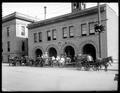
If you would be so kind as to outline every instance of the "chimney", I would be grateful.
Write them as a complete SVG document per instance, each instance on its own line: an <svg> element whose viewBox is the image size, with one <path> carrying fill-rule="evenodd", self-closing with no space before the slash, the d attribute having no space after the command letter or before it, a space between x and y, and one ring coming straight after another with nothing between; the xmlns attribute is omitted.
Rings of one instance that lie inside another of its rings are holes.
<svg viewBox="0 0 120 93"><path fill-rule="evenodd" d="M48 7L44 6L44 21L46 18L46 8Z"/></svg>

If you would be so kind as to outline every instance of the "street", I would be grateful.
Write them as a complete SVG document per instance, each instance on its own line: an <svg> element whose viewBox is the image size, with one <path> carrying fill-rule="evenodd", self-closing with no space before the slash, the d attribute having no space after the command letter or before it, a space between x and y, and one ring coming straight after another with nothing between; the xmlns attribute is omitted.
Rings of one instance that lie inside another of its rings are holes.
<svg viewBox="0 0 120 93"><path fill-rule="evenodd" d="M104 70L98 71L91 71L93 70L87 71L81 71L75 68L70 67L70 68L49 67L36 67L18 66L9 66L8 64L4 63L2 63L2 91L117 91L118 83L118 81L114 81L114 77L117 72L118 74L118 71L109 71L105 72Z"/></svg>

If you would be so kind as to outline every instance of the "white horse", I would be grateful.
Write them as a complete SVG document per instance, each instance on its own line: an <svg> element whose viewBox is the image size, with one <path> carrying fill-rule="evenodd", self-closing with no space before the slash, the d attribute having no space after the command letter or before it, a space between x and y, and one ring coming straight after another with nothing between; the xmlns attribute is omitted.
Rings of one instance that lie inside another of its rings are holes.
<svg viewBox="0 0 120 93"><path fill-rule="evenodd" d="M42 57L45 63L44 64L44 65L48 64L48 57L49 59L48 54L46 51L45 54L42 55Z"/></svg>
<svg viewBox="0 0 120 93"><path fill-rule="evenodd" d="M55 66L56 64L56 59L53 55L52 57L52 66Z"/></svg>
<svg viewBox="0 0 120 93"><path fill-rule="evenodd" d="M65 58L62 56L58 62L59 62L59 66L62 67L64 66L65 62Z"/></svg>

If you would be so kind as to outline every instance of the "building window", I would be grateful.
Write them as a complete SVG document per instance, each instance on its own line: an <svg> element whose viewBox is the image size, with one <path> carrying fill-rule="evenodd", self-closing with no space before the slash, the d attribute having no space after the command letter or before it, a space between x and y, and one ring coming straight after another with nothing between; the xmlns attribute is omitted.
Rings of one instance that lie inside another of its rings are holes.
<svg viewBox="0 0 120 93"><path fill-rule="evenodd" d="M24 37L25 33L25 26L21 26L21 35L23 35Z"/></svg>
<svg viewBox="0 0 120 93"><path fill-rule="evenodd" d="M22 51L25 51L25 43L26 42L22 41Z"/></svg>
<svg viewBox="0 0 120 93"><path fill-rule="evenodd" d="M69 26L69 36L70 38L74 37L74 26Z"/></svg>
<svg viewBox="0 0 120 93"><path fill-rule="evenodd" d="M63 32L63 38L67 38L67 27L64 27L62 28Z"/></svg>
<svg viewBox="0 0 120 93"><path fill-rule="evenodd" d="M8 48L8 52L10 52L10 41L8 41L7 44Z"/></svg>
<svg viewBox="0 0 120 93"><path fill-rule="evenodd" d="M56 40L56 36L57 32L56 34L56 29L54 29L53 28L52 33L53 40Z"/></svg>
<svg viewBox="0 0 120 93"><path fill-rule="evenodd" d="M89 25L89 33L90 35L94 35L95 34L95 30L94 27L95 23L94 22L90 22Z"/></svg>
<svg viewBox="0 0 120 93"><path fill-rule="evenodd" d="M34 43L38 42L37 41L37 33L34 33Z"/></svg>
<svg viewBox="0 0 120 93"><path fill-rule="evenodd" d="M81 26L82 36L86 36L87 34L87 25L85 24L81 24Z"/></svg>
<svg viewBox="0 0 120 93"><path fill-rule="evenodd" d="M75 2L74 1L73 8L75 9L79 8L79 3Z"/></svg>
<svg viewBox="0 0 120 93"><path fill-rule="evenodd" d="M47 31L47 40L50 41L51 39L51 32L49 31Z"/></svg>
<svg viewBox="0 0 120 93"><path fill-rule="evenodd" d="M10 31L10 27L7 27L7 35L9 38Z"/></svg>
<svg viewBox="0 0 120 93"><path fill-rule="evenodd" d="M39 37L39 42L42 42L42 32L40 32L38 33Z"/></svg>

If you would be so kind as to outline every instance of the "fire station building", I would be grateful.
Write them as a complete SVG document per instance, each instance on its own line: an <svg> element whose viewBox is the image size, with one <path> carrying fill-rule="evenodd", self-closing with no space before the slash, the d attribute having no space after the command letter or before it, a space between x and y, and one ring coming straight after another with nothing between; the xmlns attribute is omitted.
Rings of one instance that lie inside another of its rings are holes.
<svg viewBox="0 0 120 93"><path fill-rule="evenodd" d="M43 53L48 52L48 54L50 57L60 55L66 53L66 55L71 57L73 60L73 57L79 53L84 54L89 54L95 59L101 55L101 57L114 56L112 57L118 59L118 34L118 17L112 9L107 5L106 4L100 5L101 24L104 26L104 31L100 33L100 39L99 37L99 33L97 32L95 32L94 25L97 24L98 24L98 8L97 6L89 8L85 8L85 6L82 6L81 3L73 3L71 4L72 8L72 12L67 14L48 19L40 21L30 24L28 24L28 53L29 57L36 59L36 58L39 54L41 56Z"/></svg>
<svg viewBox="0 0 120 93"><path fill-rule="evenodd" d="M80 53L83 54L89 54L95 59L100 56L103 58L103 57L112 56L114 60L115 59L118 59L118 17L112 9L106 4L100 5L100 11L101 23L104 27L104 31L99 34L99 33L95 31L94 26L96 24L98 24L98 8L97 6L89 8L85 8L85 4L77 3L71 3L71 10L72 12L67 14L48 19L40 21L32 17L16 12L13 13L2 18L2 51L3 49L2 56L3 62L8 62L8 58L11 56L18 56L27 55L32 58L36 59L36 57L40 55L40 56L46 52L48 52L49 57L64 54L65 54L73 59L74 56Z"/></svg>

